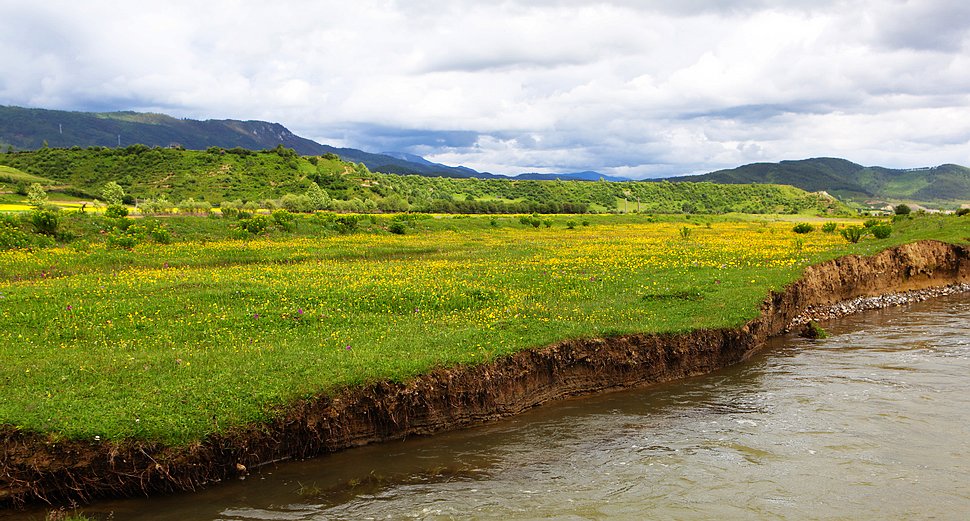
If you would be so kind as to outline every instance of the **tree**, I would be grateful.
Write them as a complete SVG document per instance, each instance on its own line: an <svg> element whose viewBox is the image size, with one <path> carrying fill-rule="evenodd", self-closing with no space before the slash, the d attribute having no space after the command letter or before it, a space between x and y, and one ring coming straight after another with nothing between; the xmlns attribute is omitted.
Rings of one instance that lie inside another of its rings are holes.
<svg viewBox="0 0 970 521"><path fill-rule="evenodd" d="M911 208L905 204L901 204L894 207L894 211L896 215L907 215L911 213Z"/></svg>
<svg viewBox="0 0 970 521"><path fill-rule="evenodd" d="M101 192L102 198L106 201L108 205L121 205L125 195L123 188L117 183L111 180L110 182L106 183Z"/></svg>
<svg viewBox="0 0 970 521"><path fill-rule="evenodd" d="M321 210L328 209L332 202L330 195L325 191L315 182L311 181L309 186L305 194L309 199L313 209L316 210Z"/></svg>
<svg viewBox="0 0 970 521"><path fill-rule="evenodd" d="M48 196L46 192L39 183L32 183L27 190L27 198L28 204L38 208L45 206L48 202Z"/></svg>

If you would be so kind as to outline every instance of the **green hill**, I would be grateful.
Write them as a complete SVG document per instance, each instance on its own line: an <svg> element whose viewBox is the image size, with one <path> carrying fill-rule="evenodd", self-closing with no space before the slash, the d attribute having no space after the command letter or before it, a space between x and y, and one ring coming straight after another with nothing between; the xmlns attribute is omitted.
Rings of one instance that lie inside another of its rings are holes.
<svg viewBox="0 0 970 521"><path fill-rule="evenodd" d="M872 200L897 201L908 201L922 203L970 203L970 168L952 164L947 164L935 167L903 170L878 167L866 167L843 159L831 158L814 158L804 160L751 164L701 175L675 177L668 180L675 182L689 181L693 182L704 181L733 184L740 183L768 183L785 184L798 187L808 191L824 191L848 200L863 202Z"/></svg>
<svg viewBox="0 0 970 521"><path fill-rule="evenodd" d="M844 211L844 207L831 199L787 186L769 185L738 185L705 183L562 181L431 177L373 173L362 164L343 161L335 155L299 156L294 150L281 147L255 152L241 148L198 151L132 145L124 148L44 148L34 151L0 153L0 164L46 180L51 189L90 199L98 195L109 180L119 183L132 200L163 199L176 203L190 198L216 205L226 201L254 201L267 206L289 194L303 195L313 181L327 192L333 209L355 211L414 211L460 213L581 213L587 212L698 213L783 213Z"/></svg>
<svg viewBox="0 0 970 521"><path fill-rule="evenodd" d="M239 147L251 150L271 149L279 145L293 149L302 155L336 154L347 160L365 164L371 170L392 173L458 177L495 177L463 167L452 167L426 161L420 158L412 159L365 152L357 149L332 147L296 135L280 124L261 121L179 119L162 114L126 112L92 113L0 106L0 150L12 149L25 151L42 149L45 145L56 148L86 147L124 147L134 144L144 144L150 147L178 147L194 150L204 150L210 147L233 148Z"/></svg>

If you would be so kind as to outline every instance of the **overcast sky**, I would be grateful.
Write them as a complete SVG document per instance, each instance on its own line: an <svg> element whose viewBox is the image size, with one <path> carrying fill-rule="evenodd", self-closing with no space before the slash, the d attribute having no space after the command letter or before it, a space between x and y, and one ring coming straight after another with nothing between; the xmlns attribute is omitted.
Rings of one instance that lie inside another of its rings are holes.
<svg viewBox="0 0 970 521"><path fill-rule="evenodd" d="M970 3L965 0L776 0L619 0L599 2L574 0L498 1L445 0L353 1L54 1L0 0L0 104L82 111L146 110L199 119L258 119L282 123L297 134L325 143L376 152L405 151L439 162L505 174L591 170L638 178L703 172L755 162L834 155L867 165L911 167L949 163L970 164Z"/></svg>

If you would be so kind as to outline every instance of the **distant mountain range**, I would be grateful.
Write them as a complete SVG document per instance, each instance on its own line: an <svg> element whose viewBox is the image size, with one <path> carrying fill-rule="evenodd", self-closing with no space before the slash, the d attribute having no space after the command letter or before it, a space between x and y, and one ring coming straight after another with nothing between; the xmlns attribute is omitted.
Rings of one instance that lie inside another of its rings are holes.
<svg viewBox="0 0 970 521"><path fill-rule="evenodd" d="M34 150L46 145L57 148L101 146L116 147L137 144L162 147L181 146L187 149L202 150L211 147L233 148L238 147L254 150L271 149L280 144L302 155L336 154L344 160L364 164L372 171L387 173L450 177L501 178L505 177L460 166L454 167L432 162L416 155L396 152L371 153L351 148L340 148L318 143L294 134L282 125L261 121L180 119L161 114L129 112L89 113L0 106L0 147L12 146L19 150ZM560 174L523 174L515 179L607 180L618 181L626 180L589 172Z"/></svg>
<svg viewBox="0 0 970 521"><path fill-rule="evenodd" d="M954 164L912 169L892 169L881 167L867 167L840 158L814 158L802 160L782 161L778 163L756 163L700 175L673 177L668 181L709 182L728 184L770 183L792 185L811 192L824 191L846 200L864 201L871 200L949 201L970 202L970 168Z"/></svg>
<svg viewBox="0 0 970 521"><path fill-rule="evenodd" d="M45 145L59 148L99 146L114 147L136 144L164 147L179 145L188 149L224 148L271 149L281 144L303 155L336 154L346 161L365 164L371 171L397 174L486 179L507 177L459 166L450 166L432 162L416 155L397 152L371 153L356 149L331 147L296 135L280 124L261 121L178 119L167 115L131 112L87 113L0 106L0 150L10 146L22 150L38 149ZM839 158L815 158L775 163L756 163L700 175L673 177L668 181L706 181L730 184L764 183L792 185L808 191L824 191L844 199L862 202L869 200L890 200L970 202L970 168L951 164L928 168L903 170L863 166ZM586 170L585 172L553 174L525 173L510 178L522 180L630 181Z"/></svg>

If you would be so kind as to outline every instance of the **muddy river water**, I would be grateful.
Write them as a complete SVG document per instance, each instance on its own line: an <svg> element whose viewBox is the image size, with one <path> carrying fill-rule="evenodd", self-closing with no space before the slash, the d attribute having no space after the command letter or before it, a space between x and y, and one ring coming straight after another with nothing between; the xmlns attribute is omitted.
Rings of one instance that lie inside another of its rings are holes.
<svg viewBox="0 0 970 521"><path fill-rule="evenodd" d="M778 338L749 362L713 374L661 386L553 403L518 417L470 430L356 449L310 461L282 463L193 495L100 503L84 511L91 517L121 520L228 520L441 519L970 519L970 294L965 293L899 308L868 312L825 323L829 339Z"/></svg>

